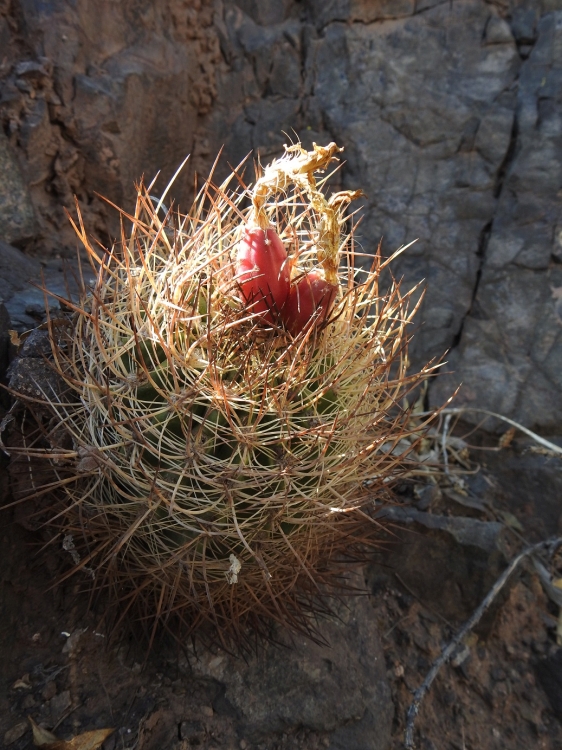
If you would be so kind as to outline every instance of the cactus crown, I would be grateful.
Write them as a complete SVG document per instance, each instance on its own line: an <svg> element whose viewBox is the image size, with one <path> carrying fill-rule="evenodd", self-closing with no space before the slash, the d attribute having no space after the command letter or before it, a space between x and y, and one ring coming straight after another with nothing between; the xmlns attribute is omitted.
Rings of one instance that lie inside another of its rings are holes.
<svg viewBox="0 0 562 750"><path fill-rule="evenodd" d="M391 450L409 433L407 413L399 406L404 393L430 371L408 377L406 327L413 314L395 282L384 296L378 289L383 260L377 252L368 271L357 269L353 235L340 237L343 209L359 192L344 192L326 199L315 180L315 172L325 169L339 149L332 144L307 153L297 144L266 168L252 190L237 186L234 173L220 186L207 179L187 216L170 211L163 218L142 184L138 189L134 214L122 212L122 238L103 254L91 245L80 217L75 227L96 272L95 283L73 307L74 315L65 330L51 326L53 365L67 386L63 395L44 394L47 403L72 440L63 466L48 427L46 456L57 475L49 524L54 533L73 540L79 560L74 570L91 569L95 588L107 589L151 627L174 618L192 633L209 624L222 639L240 640L250 624L259 629L271 618L296 629L311 631L310 611L322 607L317 595L341 582L335 564L374 538L373 498L406 470L407 458ZM236 274L236 254L242 227L253 224L263 229L273 226L287 249L293 277L317 266L340 288L328 318L292 336L279 321L268 325L242 296Z"/></svg>

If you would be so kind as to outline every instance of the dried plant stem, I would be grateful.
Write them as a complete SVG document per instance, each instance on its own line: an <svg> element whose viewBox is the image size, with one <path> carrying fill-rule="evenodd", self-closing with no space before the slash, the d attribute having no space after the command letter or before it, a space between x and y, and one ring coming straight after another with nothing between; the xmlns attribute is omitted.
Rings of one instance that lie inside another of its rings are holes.
<svg viewBox="0 0 562 750"><path fill-rule="evenodd" d="M500 420L510 425L523 433L545 448L557 454L562 455L562 447L559 446L549 441L517 422L503 415L485 409L472 407L460 407L458 408L446 408L439 410L438 414L446 416L461 416L466 412L480 413ZM416 416L430 416L433 412L423 412Z"/></svg>
<svg viewBox="0 0 562 750"><path fill-rule="evenodd" d="M414 750L415 746L413 734L415 721L420 709L421 703L443 665L447 663L456 649L470 632L475 627L494 601L511 575L524 559L539 552L546 551L551 557L558 547L562 545L562 537L557 537L528 546L522 550L511 562L496 581L492 588L472 615L445 648L430 669L421 685L414 692L414 699L407 711L404 745L407 750Z"/></svg>
<svg viewBox="0 0 562 750"><path fill-rule="evenodd" d="M343 209L352 201L364 195L361 190L337 192L328 201L322 191L318 189L314 172L325 169L332 161L337 160L335 154L343 151L333 142L324 148L313 143L313 151L308 152L298 144L288 147L286 157L272 161L258 180L252 192L253 211L250 219L263 229L270 227L270 220L265 208L267 199L279 192L284 193L292 183L309 198L310 208L315 215L314 239L317 246L318 258L323 267L326 280L337 285L339 281L338 265L341 239L340 230Z"/></svg>

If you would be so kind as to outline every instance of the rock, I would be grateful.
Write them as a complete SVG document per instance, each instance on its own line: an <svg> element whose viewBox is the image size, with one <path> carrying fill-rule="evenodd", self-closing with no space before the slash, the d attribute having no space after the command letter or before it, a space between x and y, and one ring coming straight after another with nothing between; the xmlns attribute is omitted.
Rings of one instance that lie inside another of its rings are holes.
<svg viewBox="0 0 562 750"><path fill-rule="evenodd" d="M12 727L12 728L5 732L3 740L4 740L4 745L7 746L17 741L24 735L27 730L29 726L27 722L22 722Z"/></svg>
<svg viewBox="0 0 562 750"><path fill-rule="evenodd" d="M182 721L179 728L180 739L189 741L191 744L195 745L202 744L206 734L203 722L196 720L192 720L190 721Z"/></svg>
<svg viewBox="0 0 562 750"><path fill-rule="evenodd" d="M43 401L49 398L57 400L63 389L62 381L56 373L45 362L42 358L15 359L9 370L9 383L12 390L29 398L36 399Z"/></svg>
<svg viewBox="0 0 562 750"><path fill-rule="evenodd" d="M0 381L4 376L9 362L10 336L9 332L11 328L10 317L8 312L4 304L0 301Z"/></svg>
<svg viewBox="0 0 562 750"><path fill-rule="evenodd" d="M549 700L553 713L560 719L562 719L562 649L558 649L546 658L538 661L535 667L536 672L540 682Z"/></svg>
<svg viewBox="0 0 562 750"><path fill-rule="evenodd" d="M21 358L41 359L50 358L52 351L49 334L47 330L35 329L26 337L18 352L18 356Z"/></svg>
<svg viewBox="0 0 562 750"><path fill-rule="evenodd" d="M485 40L486 44L498 44L511 43L513 39L513 35L509 24L503 19L497 16L493 15L488 20L485 31Z"/></svg>
<svg viewBox="0 0 562 750"><path fill-rule="evenodd" d="M178 724L172 711L167 710L163 708L157 708L146 720L143 724L141 732L141 739L140 746L149 750L160 750L160 748L172 748L176 749L178 745L173 741L178 739ZM120 744L124 744L122 737ZM187 745L188 749L192 745Z"/></svg>
<svg viewBox="0 0 562 750"><path fill-rule="evenodd" d="M0 298L10 318L10 325L13 329L21 332L33 328L45 319L45 296L42 290L32 284L42 285L42 275L50 289L56 294L66 296L62 261L55 260L44 264L33 258L29 258L16 248L0 240ZM60 309L58 302L51 298L49 305L52 312ZM71 287L76 293L77 285L75 280Z"/></svg>
<svg viewBox="0 0 562 750"><path fill-rule="evenodd" d="M20 292L27 288L29 280L40 281L41 266L39 262L24 255L21 251L10 245L0 240L0 298L4 303L9 302L16 292Z"/></svg>
<svg viewBox="0 0 562 750"><path fill-rule="evenodd" d="M42 692L41 696L44 701L48 701L52 699L57 693L57 687L55 681L49 681L46 685Z"/></svg>
<svg viewBox="0 0 562 750"><path fill-rule="evenodd" d="M49 333L46 328L36 328L27 333L17 353L7 372L10 388L14 391L42 401L48 399L59 400L64 390L63 380L49 365L52 355L52 350ZM6 306L11 318L10 326L20 331L31 324L38 324L45 320L45 306L48 304L52 318L62 314L61 303L55 298L48 298L46 303L43 291L21 282L22 289L18 289L19 283L9 291L12 295ZM54 294L58 294L65 298L73 291L78 294L78 280L74 277L64 275L60 261L51 261L46 266L43 278L46 287ZM28 260L12 247L14 252L13 265L17 272L19 262ZM20 276L25 276L30 268L36 270L35 265L28 266L23 262L24 271ZM29 312L34 301L36 306L36 318L32 317ZM58 323L66 326L66 318L61 318Z"/></svg>
<svg viewBox="0 0 562 750"><path fill-rule="evenodd" d="M0 173L2 177L0 185L0 242L6 243L21 242L31 237L36 228L33 206L16 157L4 133L0 129Z"/></svg>
<svg viewBox="0 0 562 750"><path fill-rule="evenodd" d="M413 355L417 362L432 355L439 356L452 344L470 307L477 275L479 234L495 213L495 177L508 150L512 126L514 100L509 91L518 74L519 60L513 39L489 45L480 44L491 13L480 1L449 6L441 4L400 24L399 32L396 23L364 24L331 23L319 38L310 41L310 87L335 140L346 145L344 187L362 185L368 197L359 238L366 252L373 252L382 236L386 254L419 237L417 243L394 265L394 275L403 276L406 288L426 278L427 296L419 318L424 322L414 339Z"/></svg>
<svg viewBox="0 0 562 750"><path fill-rule="evenodd" d="M536 39L536 26L538 13L538 9L532 8L519 7L513 9L511 24L514 36L519 43L533 44Z"/></svg>
<svg viewBox="0 0 562 750"><path fill-rule="evenodd" d="M275 24L282 23L295 8L294 0L236 0L236 5L257 23L263 26L267 26Z"/></svg>
<svg viewBox="0 0 562 750"><path fill-rule="evenodd" d="M533 451L537 446L530 440L516 440L509 448L497 453L490 452L485 455L483 463L489 474L494 477L505 499L505 507L514 513L525 529L525 535L536 541L558 535L562 532L562 508L560 502L562 495L562 463L558 457ZM553 442L562 445L561 439L549 438Z"/></svg>
<svg viewBox="0 0 562 750"><path fill-rule="evenodd" d="M11 328L20 332L33 328L45 320L46 305L48 305L52 316L57 316L61 310L60 303L55 297L47 295L47 301L42 287L43 283L50 292L63 298L78 297L80 288L78 262L69 260L53 259L41 263L36 259L25 256L20 250L0 241L0 299L4 304L11 320ZM90 279L86 277L85 282L90 283Z"/></svg>
<svg viewBox="0 0 562 750"><path fill-rule="evenodd" d="M390 506L379 513L377 517L391 520L403 524L417 523L428 529L443 531L451 535L456 542L463 546L470 546L478 548L484 552L491 553L496 550L499 536L503 528L503 524L496 522L486 522L475 519L456 516L442 516L423 512L410 507Z"/></svg>
<svg viewBox="0 0 562 750"><path fill-rule="evenodd" d="M537 42L519 74L517 136L510 151L497 209L491 225L489 239L483 250L481 277L470 313L465 320L459 344L450 355L447 369L451 374L440 375L432 389L431 400L436 406L450 395L459 382L463 383L456 405L481 407L509 416L527 426L538 426L555 433L562 420L562 340L561 315L562 269L560 251L562 241L559 187L562 180L562 145L560 141L562 90L562 11L544 15L537 25ZM514 33L527 40L533 37L536 11L521 12L514 17ZM480 420L480 415L467 413L465 419L474 422Z"/></svg>
<svg viewBox="0 0 562 750"><path fill-rule="evenodd" d="M22 704L22 708L26 710L28 710L36 705L36 701L34 697L32 695L28 695L23 699Z"/></svg>
<svg viewBox="0 0 562 750"><path fill-rule="evenodd" d="M134 0L131 9L109 4L103 14L58 3L24 4L11 20L12 37L24 36L29 40L25 58L6 68L12 72L2 80L3 117L14 134L38 218L42 247L56 253L74 246L73 234L62 207L73 208L75 194L80 197L84 212L99 234L119 233L119 220L93 195L95 190L118 204L130 206L135 194L134 184L144 175L148 181L161 171L160 193L179 165L193 149L199 118L210 109L216 94L214 70L221 60L218 35L213 26L213 4L174 0L163 10ZM176 183L176 197L186 201L194 181L186 175Z"/></svg>
<svg viewBox="0 0 562 750"><path fill-rule="evenodd" d="M319 645L302 636L295 636L292 642L285 633L280 635L281 644L265 646L262 651L244 661L233 657L224 652L204 654L192 664L196 676L215 679L224 686L224 698L238 717L244 736L257 740L267 734L301 728L330 733L332 750L384 750L389 744L393 712L382 649L367 597L352 597L337 605L337 616L320 621L320 634L330 645Z"/></svg>
<svg viewBox="0 0 562 750"><path fill-rule="evenodd" d="M15 74L20 78L26 78L41 79L49 76L49 62L47 58L43 58L43 61L28 60L24 60L18 63L15 67Z"/></svg>
<svg viewBox="0 0 562 750"><path fill-rule="evenodd" d="M70 707L72 703L69 690L65 690L52 697L49 704L51 714L52 724L57 724Z"/></svg>
<svg viewBox="0 0 562 750"><path fill-rule="evenodd" d="M451 622L461 622L467 619L477 607L499 575L505 564L505 559L501 549L502 524L457 516L444 516L425 513L409 506L388 507L380 513L380 517L394 522L391 527L392 533L384 553L378 554L369 569L368 579L374 593L392 573L396 576L397 584L404 587L408 593L412 593L432 611L437 611ZM489 622L487 618L482 627L486 627Z"/></svg>

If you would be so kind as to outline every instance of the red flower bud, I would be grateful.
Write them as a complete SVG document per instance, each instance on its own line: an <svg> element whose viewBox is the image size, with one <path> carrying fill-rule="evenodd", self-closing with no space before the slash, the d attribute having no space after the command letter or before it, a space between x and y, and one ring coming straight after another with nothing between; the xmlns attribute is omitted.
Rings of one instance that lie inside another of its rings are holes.
<svg viewBox="0 0 562 750"><path fill-rule="evenodd" d="M326 320L333 306L338 289L337 285L332 284L326 281L319 271L310 271L291 285L287 302L283 309L283 320L287 329L295 336L307 327L306 326L313 319L316 325Z"/></svg>
<svg viewBox="0 0 562 750"><path fill-rule="evenodd" d="M263 319L272 325L276 321L287 300L290 286L289 265L287 261L287 253L281 240L273 229L250 228L246 227L237 252L236 265L236 274L244 300L249 304L251 313L263 313Z"/></svg>

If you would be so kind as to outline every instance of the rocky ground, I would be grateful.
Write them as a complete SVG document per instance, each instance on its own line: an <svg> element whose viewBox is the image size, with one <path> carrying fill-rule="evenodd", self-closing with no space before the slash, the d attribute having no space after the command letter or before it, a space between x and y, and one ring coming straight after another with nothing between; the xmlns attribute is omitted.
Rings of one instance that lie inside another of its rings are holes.
<svg viewBox="0 0 562 750"><path fill-rule="evenodd" d="M220 650L159 640L147 656L144 642L122 630L121 638L108 639L100 603L89 606L86 577L54 585L68 565L60 551L42 547L41 538L13 521L13 512L5 508L1 543L0 734L5 746L17 750L33 746L28 716L62 739L107 726L116 730L104 743L103 750L186 750L190 748L271 750L285 748L349 750L397 750L402 747L406 711L413 693L442 649L483 598L507 562L525 543L557 534L560 520L552 511L559 496L562 474L559 458L535 452L532 441L515 440L500 452L472 451L483 463L462 488L411 481L398 488L397 504L386 513L390 524L382 547L355 580L366 592L334 603L334 617L319 622L326 646L278 631L276 645L264 645L240 658ZM417 746L426 750L556 749L562 742L562 651L556 641L558 606L546 596L532 562L522 564L489 612L442 669L423 704L416 725ZM527 463L527 470L542 479L543 492L522 503L520 482L506 479L512 461ZM556 577L562 575L561 556L545 564ZM4 497L9 496L5 465L0 475Z"/></svg>

